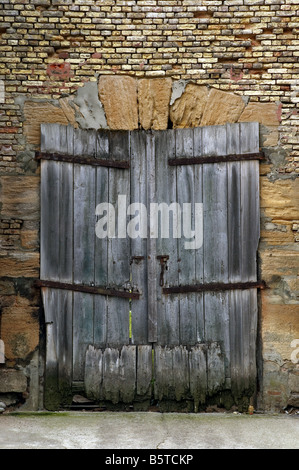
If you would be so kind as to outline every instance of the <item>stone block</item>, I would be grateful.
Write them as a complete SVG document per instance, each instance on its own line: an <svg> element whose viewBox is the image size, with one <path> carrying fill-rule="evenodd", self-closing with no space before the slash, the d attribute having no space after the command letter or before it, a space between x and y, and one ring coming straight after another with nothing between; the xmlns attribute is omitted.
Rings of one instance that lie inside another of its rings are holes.
<svg viewBox="0 0 299 470"><path fill-rule="evenodd" d="M232 93L226 92L212 88L209 94L207 102L205 107L200 125L202 126L217 125L223 125L227 123L233 123L238 121L245 107L245 103L241 97Z"/></svg>
<svg viewBox="0 0 299 470"><path fill-rule="evenodd" d="M208 88L204 86L199 86L192 83L188 83L186 87L184 92L179 98L175 100L170 109L170 118L173 124L173 128L180 128L197 127L200 125L203 113L207 102L208 94Z"/></svg>
<svg viewBox="0 0 299 470"><path fill-rule="evenodd" d="M39 207L40 207L39 198L39 188L40 180L38 176L2 176L0 179L1 194L0 192L1 211L2 217L13 218L24 220L34 220L38 221L40 216Z"/></svg>
<svg viewBox="0 0 299 470"><path fill-rule="evenodd" d="M22 371L10 369L0 369L0 393L9 393L13 392L18 393L22 393L26 391L27 387L27 380L25 376Z"/></svg>
<svg viewBox="0 0 299 470"><path fill-rule="evenodd" d="M278 116L279 110L278 106L274 103L264 103L254 102L248 104L242 113L239 119L239 122L258 122L266 126L277 126L280 124Z"/></svg>
<svg viewBox="0 0 299 470"><path fill-rule="evenodd" d="M99 79L98 89L100 100L104 108L108 126L111 130L133 130L138 128L138 116L137 93L137 80L128 76L122 76L102 75Z"/></svg>
<svg viewBox="0 0 299 470"><path fill-rule="evenodd" d="M30 301L27 298L19 296L14 296L14 300L12 304L2 309L1 336L5 344L5 353L6 359L10 364L20 358L25 359L28 355L33 353L38 346L39 342L39 320L38 315L39 311L38 307L32 305Z"/></svg>
<svg viewBox="0 0 299 470"><path fill-rule="evenodd" d="M290 224L295 220L299 220L299 180L297 179L277 180L273 182L269 181L268 178L263 177L261 178L260 205L265 217L272 220L275 224L276 221L281 224L289 223Z"/></svg>
<svg viewBox="0 0 299 470"><path fill-rule="evenodd" d="M158 78L156 79L143 79L139 80L138 85L139 120L142 128L146 130L150 129L159 130L164 130L168 128L169 106L172 88L172 82L171 78Z"/></svg>
<svg viewBox="0 0 299 470"><path fill-rule="evenodd" d="M41 103L30 101L26 101L24 105L24 134L27 140L27 142L36 146L40 146L40 125L43 123L57 123L66 125L73 120L73 116L69 122L68 118L63 109L48 102L41 102ZM67 112L68 116L70 116L70 108L65 101L63 105Z"/></svg>

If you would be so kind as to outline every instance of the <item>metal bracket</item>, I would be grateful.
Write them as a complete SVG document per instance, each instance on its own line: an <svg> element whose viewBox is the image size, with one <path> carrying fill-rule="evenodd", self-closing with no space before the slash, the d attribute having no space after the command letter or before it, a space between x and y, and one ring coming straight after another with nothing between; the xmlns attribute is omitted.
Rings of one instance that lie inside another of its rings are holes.
<svg viewBox="0 0 299 470"><path fill-rule="evenodd" d="M163 287L164 283L164 271L167 270L167 261L169 258L169 256L167 255L159 255L158 254L157 259L160 260L161 271L160 274L160 286Z"/></svg>

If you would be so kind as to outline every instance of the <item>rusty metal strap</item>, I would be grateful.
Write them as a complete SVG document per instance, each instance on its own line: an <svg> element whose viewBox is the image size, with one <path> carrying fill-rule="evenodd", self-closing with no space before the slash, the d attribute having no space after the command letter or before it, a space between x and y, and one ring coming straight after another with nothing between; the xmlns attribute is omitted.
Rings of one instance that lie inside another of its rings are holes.
<svg viewBox="0 0 299 470"><path fill-rule="evenodd" d="M197 292L208 292L206 291L213 292L231 290L241 290L257 288L260 289L264 289L267 287L265 281L258 281L256 282L250 282L228 283L211 283L191 285L180 286L164 287L162 291L164 295L165 294L175 294Z"/></svg>
<svg viewBox="0 0 299 470"><path fill-rule="evenodd" d="M171 166L185 165L198 164L217 163L226 162L231 162L255 160L264 160L265 156L263 152L258 153L238 154L232 154L219 156L215 155L208 156L186 157L180 157L168 159L168 164Z"/></svg>
<svg viewBox="0 0 299 470"><path fill-rule="evenodd" d="M49 153L37 152L35 154L35 160L47 160L58 161L77 164L96 166L108 167L122 169L126 169L130 168L130 162L127 160L100 159L95 157L93 158L85 156L74 156L65 154Z"/></svg>
<svg viewBox="0 0 299 470"><path fill-rule="evenodd" d="M43 287L59 289L67 290L92 294L103 295L108 296L125 298L132 299L139 299L141 295L137 292L133 292L121 290L115 288L96 286L90 286L79 284L64 283L56 281L40 280L36 280L34 284L38 287Z"/></svg>

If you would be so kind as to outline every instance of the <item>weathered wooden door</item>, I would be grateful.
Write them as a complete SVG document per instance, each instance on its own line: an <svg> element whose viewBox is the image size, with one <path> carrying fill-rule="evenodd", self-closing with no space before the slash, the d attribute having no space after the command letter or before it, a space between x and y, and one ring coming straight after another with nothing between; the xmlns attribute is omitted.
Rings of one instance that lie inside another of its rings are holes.
<svg viewBox="0 0 299 470"><path fill-rule="evenodd" d="M69 404L75 391L80 391L97 403L132 404L136 407L148 407L152 400L176 407L183 403L186 409L195 410L213 400L218 404L248 403L255 390L256 374L257 282L256 256L259 233L258 123L242 123L233 125L149 132L139 131L129 132L85 131L57 125L42 125L41 170L41 279L47 334L45 406L51 410Z"/></svg>

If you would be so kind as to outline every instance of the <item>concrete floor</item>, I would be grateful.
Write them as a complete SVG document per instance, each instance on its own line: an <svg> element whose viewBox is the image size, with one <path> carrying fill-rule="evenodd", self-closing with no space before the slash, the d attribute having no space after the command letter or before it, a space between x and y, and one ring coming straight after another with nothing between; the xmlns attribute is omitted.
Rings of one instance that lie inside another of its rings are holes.
<svg viewBox="0 0 299 470"><path fill-rule="evenodd" d="M299 449L299 415L273 414L255 414L213 413L193 414L141 412L100 412L70 411L51 413L35 412L5 413L0 415L0 449L138 449L293 449Z"/></svg>

